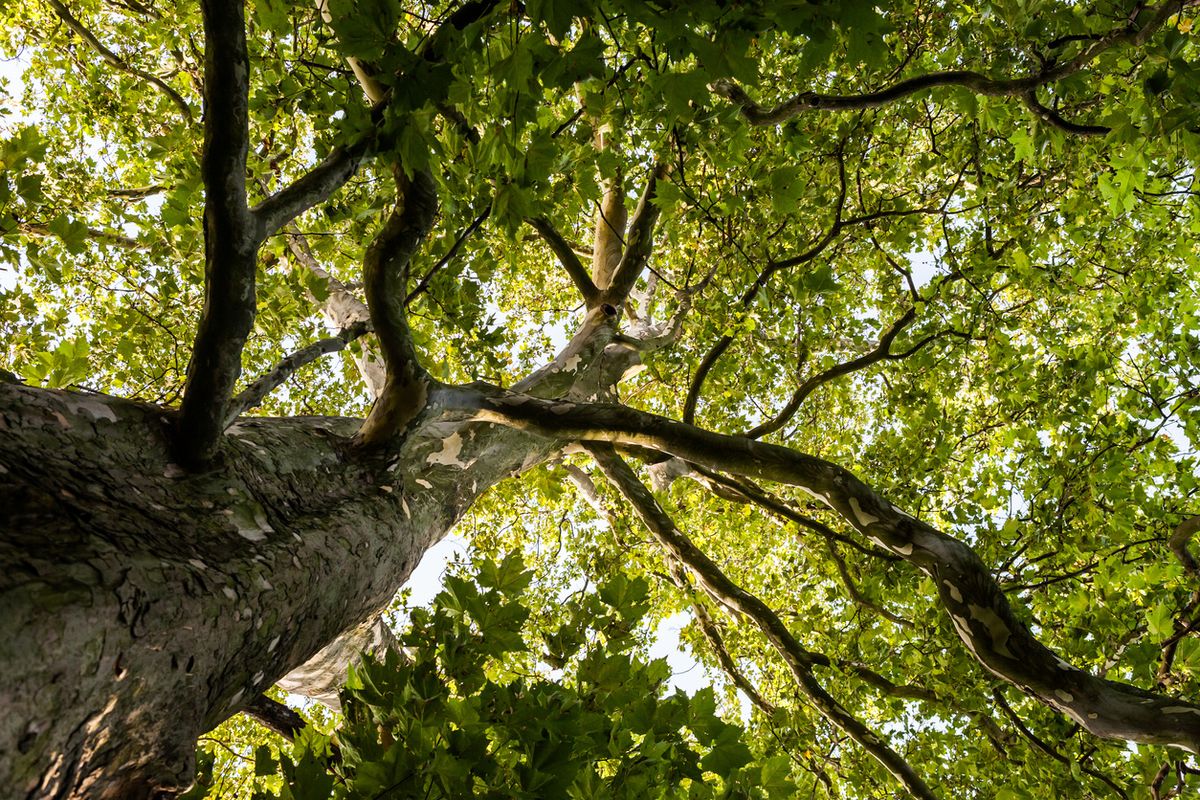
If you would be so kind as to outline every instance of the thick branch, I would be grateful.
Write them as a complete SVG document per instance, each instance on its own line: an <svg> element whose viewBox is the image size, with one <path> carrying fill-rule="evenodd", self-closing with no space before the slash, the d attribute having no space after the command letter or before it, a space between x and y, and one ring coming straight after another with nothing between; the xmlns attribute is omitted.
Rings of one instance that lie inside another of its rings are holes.
<svg viewBox="0 0 1200 800"><path fill-rule="evenodd" d="M161 78L132 66L122 59L98 40L94 34L80 22L60 0L48 0L51 7L64 23L107 62L121 71L151 84L169 98L179 109L188 123L192 122L192 111L187 102Z"/></svg>
<svg viewBox="0 0 1200 800"><path fill-rule="evenodd" d="M302 213L326 200L353 176L359 165L366 156L374 140L373 131L352 146L336 148L318 165L287 187L259 203L253 210L263 237L268 236L279 230Z"/></svg>
<svg viewBox="0 0 1200 800"><path fill-rule="evenodd" d="M626 407L546 401L494 391L486 395L460 391L446 395L446 402L475 410L475 418L534 431L558 441L604 442L654 449L706 467L792 485L831 507L866 537L934 578L941 601L965 646L986 669L1067 716L1089 732L1100 737L1179 747L1200 754L1200 705L1095 676L1070 665L1035 638L1028 626L1018 618L985 564L968 545L902 512L847 470L825 460L783 447L715 433Z"/></svg>
<svg viewBox="0 0 1200 800"><path fill-rule="evenodd" d="M580 259L572 247L547 218L537 217L527 220L546 242L557 257L581 295L589 309L600 303L600 292Z"/></svg>
<svg viewBox="0 0 1200 800"><path fill-rule="evenodd" d="M296 712L287 706L264 695L259 695L248 703L242 711L256 720L272 731L290 741L294 741L296 737L307 725L306 721Z"/></svg>
<svg viewBox="0 0 1200 800"><path fill-rule="evenodd" d="M653 250L655 226L660 215L660 207L654 202L657 181L666 174L666 165L662 162L656 162L647 181L646 186L630 222L623 253L613 272L611 281L604 293L604 300L615 307L623 305L645 267Z"/></svg>
<svg viewBox="0 0 1200 800"><path fill-rule="evenodd" d="M1200 514L1185 518L1174 530L1168 541L1169 546L1188 574L1195 575L1198 570L1197 561L1188 549L1188 544L1193 536L1200 531Z"/></svg>
<svg viewBox="0 0 1200 800"><path fill-rule="evenodd" d="M599 289L604 290L608 288L619 263L623 252L628 214L624 200L624 188L623 177L619 172L616 177L604 182L604 193L596 213L593 252L592 281ZM602 148L608 145L602 134L596 147Z"/></svg>
<svg viewBox="0 0 1200 800"><path fill-rule="evenodd" d="M783 659L802 693L821 715L849 736L892 774L913 796L930 800L936 797L907 762L878 736L837 702L815 678L812 668L815 662L811 654L803 648L774 612L756 596L747 592L724 575L720 568L683 534L628 465L608 445L595 444L586 446L609 480L631 504L638 515L667 553L687 566L706 589L752 620Z"/></svg>
<svg viewBox="0 0 1200 800"><path fill-rule="evenodd" d="M215 454L224 425L228 404L241 371L241 354L256 314L256 258L260 239L255 221L247 206L246 169L248 146L248 100L249 70L242 0L202 0L205 35L204 145L201 170L205 187L205 300L199 324L181 408L177 441L181 461L195 465L208 462Z"/></svg>
<svg viewBox="0 0 1200 800"><path fill-rule="evenodd" d="M428 379L424 369L420 366L407 321L405 306L409 268L412 257L431 229L437 209L436 186L428 172L418 171L410 179L397 167L397 203L364 256L364 286L368 306L386 368L386 385L356 437L357 444L368 447L381 444L403 428L425 405Z"/></svg>
<svg viewBox="0 0 1200 800"><path fill-rule="evenodd" d="M738 106L752 125L777 125L809 110L858 110L879 107L918 93L939 87L958 86L984 96L1009 97L1023 97L1040 86L1058 81L1083 70L1103 52L1121 44L1141 45L1170 18L1188 4L1183 0L1169 0L1150 13L1145 25L1137 27L1134 21L1095 41L1074 58L1031 75L993 79L977 72L961 70L935 72L899 81L877 91L853 95L826 95L808 91L798 94L772 109L765 109L752 100L742 88L731 80L720 80L711 87L714 92Z"/></svg>
<svg viewBox="0 0 1200 800"><path fill-rule="evenodd" d="M259 405L273 391L288 380L295 371L325 355L344 349L348 343L366 334L371 328L365 321L357 323L334 336L320 340L285 357L274 368L252 383L232 400L226 420L226 428L247 411Z"/></svg>

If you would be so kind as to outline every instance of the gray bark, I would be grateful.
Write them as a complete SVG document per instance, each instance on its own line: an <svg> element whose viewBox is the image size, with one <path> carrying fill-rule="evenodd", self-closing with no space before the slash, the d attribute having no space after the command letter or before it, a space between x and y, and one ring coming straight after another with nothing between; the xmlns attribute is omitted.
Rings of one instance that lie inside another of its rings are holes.
<svg viewBox="0 0 1200 800"><path fill-rule="evenodd" d="M396 447L363 456L346 447L360 421L334 418L244 419L230 429L211 468L189 473L172 462L168 441L172 412L119 399L0 384L0 632L6 676L0 691L0 785L12 797L150 797L186 786L192 778L194 741L337 637L385 608L426 549L440 539L476 497L499 479L543 460L549 447L523 433L464 420L465 415L428 407Z"/></svg>

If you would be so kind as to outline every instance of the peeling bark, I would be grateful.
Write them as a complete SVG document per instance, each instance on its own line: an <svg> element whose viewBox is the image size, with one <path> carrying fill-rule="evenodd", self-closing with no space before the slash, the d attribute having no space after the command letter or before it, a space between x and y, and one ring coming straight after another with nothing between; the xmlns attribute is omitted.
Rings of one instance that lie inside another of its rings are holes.
<svg viewBox="0 0 1200 800"><path fill-rule="evenodd" d="M472 422L447 409L427 410L395 448L365 457L347 445L359 421L338 418L242 419L231 428L208 472L188 473L173 462L168 440L172 412L119 399L0 385L0 584L0 640L5 642L6 679L0 691L0 783L19 797L140 798L173 791L190 784L196 736L243 708L268 687L348 629L371 618L387 605L426 549L440 539L477 496L497 481L543 461L551 448L525 434ZM460 443L455 465L433 458L455 436Z"/></svg>
<svg viewBox="0 0 1200 800"><path fill-rule="evenodd" d="M906 514L844 468L811 455L741 437L723 435L627 407L552 401L491 390L471 397L460 393L449 402L467 402L459 408L475 407L475 417L543 435L559 443L569 441L604 442L656 450L705 467L794 486L839 514L866 538L921 570L936 582L940 600L957 633L976 660L990 672L1070 718L1088 732L1099 737L1175 747L1200 754L1200 705L1094 675L1071 665L1038 640L1027 624L1020 620L984 562L968 545Z"/></svg>

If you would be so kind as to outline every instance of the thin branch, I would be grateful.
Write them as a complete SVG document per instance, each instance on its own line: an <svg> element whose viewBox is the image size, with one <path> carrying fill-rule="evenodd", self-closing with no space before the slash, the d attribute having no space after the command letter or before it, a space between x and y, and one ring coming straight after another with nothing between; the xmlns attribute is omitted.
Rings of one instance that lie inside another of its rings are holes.
<svg viewBox="0 0 1200 800"><path fill-rule="evenodd" d="M589 309L599 304L601 293L584 265L569 242L559 233L550 220L545 217L537 217L526 220L540 235L555 254L579 292Z"/></svg>
<svg viewBox="0 0 1200 800"><path fill-rule="evenodd" d="M899 556L860 542L836 531L821 521L797 510L789 503L765 490L752 481L744 478L736 479L692 463L691 468L709 483L709 488L719 495L732 500L756 505L782 518L792 522L817 534L830 544L836 542L847 546L869 557L886 561L899 561Z"/></svg>
<svg viewBox="0 0 1200 800"><path fill-rule="evenodd" d="M202 172L205 189L205 299L194 345L177 427L177 444L181 461L193 465L207 463L215 455L225 423L227 407L241 371L241 353L256 316L256 259L261 240L247 204L246 179L249 109L248 103L249 71L243 0L202 0L205 36L204 146L202 156Z"/></svg>
<svg viewBox="0 0 1200 800"><path fill-rule="evenodd" d="M116 188L107 190L106 194L110 197L115 198L131 200L135 200L142 199L167 191L169 187L157 184L140 187Z"/></svg>
<svg viewBox="0 0 1200 800"><path fill-rule="evenodd" d="M379 139L379 125L383 122L385 109L392 95L376 77L372 66L350 55L346 59L372 106L371 113L374 125L352 144L338 147L331 151L322 162L287 187L261 202L254 210L264 237L277 231L305 211L325 201L354 175L360 165L381 143ZM459 6L426 40L418 55L427 61L436 63L445 56L441 49L451 30L460 30L488 13L497 6L499 0L474 0ZM317 7L325 23L332 23L327 0L318 0ZM459 117L453 109L447 106L439 110L454 122ZM415 80L411 75L397 75L399 80Z"/></svg>
<svg viewBox="0 0 1200 800"><path fill-rule="evenodd" d="M941 705L972 720L982 731L999 753L1006 754L1006 741L1008 737L991 716L985 712L973 710L957 701L953 696L943 697L925 687L909 684L896 684L879 673L860 663L840 659L829 664L846 673L851 674L888 696L909 700L916 700Z"/></svg>
<svg viewBox="0 0 1200 800"><path fill-rule="evenodd" d="M997 704L1022 735L1034 745L1037 749L1061 763L1070 764L1070 760L1031 731L1011 707L1005 698L1002 689L998 687L991 692ZM1128 798L1127 794L1122 788L1106 775L1085 765L1080 764L1081 770L1104 783L1110 788L1121 798Z"/></svg>
<svg viewBox="0 0 1200 800"><path fill-rule="evenodd" d="M187 102L162 79L129 64L98 40L96 36L78 20L60 0L46 0L58 17L74 32L109 64L130 75L150 83L169 98L179 109L188 123L192 122L192 111Z"/></svg>
<svg viewBox="0 0 1200 800"><path fill-rule="evenodd" d="M682 532L632 470L608 444L589 444L585 446L614 486L628 501L661 546L670 556L686 565L705 589L753 621L784 660L799 689L818 712L857 743L895 777L913 796L930 800L936 797L908 763L879 737L833 698L813 675L814 658L791 633L778 617L762 600L737 585Z"/></svg>
<svg viewBox="0 0 1200 800"><path fill-rule="evenodd" d="M1074 58L1031 75L994 79L973 71L957 70L935 72L902 80L877 91L853 95L826 95L808 91L796 95L772 109L765 109L751 99L741 87L731 80L721 79L709 88L738 107L752 125L777 125L802 113L813 110L859 110L883 106L917 93L940 87L958 86L983 96L1006 97L1021 97L1043 85L1055 82L1082 71L1103 52L1121 44L1140 46L1172 16L1180 11L1188 4L1187 0L1169 0L1153 11L1145 25L1138 28L1134 20L1095 41Z"/></svg>
<svg viewBox="0 0 1200 800"><path fill-rule="evenodd" d="M345 329L361 322L368 322L370 318L369 309L352 291L317 262L308 245L307 238L295 229L294 224L284 227L286 241L294 262L306 269L326 284L328 295L321 300L310 292L308 297L320 305L321 313L334 328ZM361 352L354 355L354 361L372 399L377 398L382 392L386 382L386 374L382 360L377 355L373 346L364 345Z"/></svg>
<svg viewBox="0 0 1200 800"><path fill-rule="evenodd" d="M482 225L489 218L491 211L490 205L470 223L455 240L443 257L429 269L414 288L405 296L405 305L407 306L427 289L436 273L453 260L462 246Z"/></svg>
<svg viewBox="0 0 1200 800"><path fill-rule="evenodd" d="M911 307L889 327L880 338L876 347L869 352L852 360L838 364L810 377L798 386L787 403L775 417L761 424L744 434L749 438L756 439L780 429L790 421L807 397L819 387L842 376L864 369L882 360L892 358L891 347L898 335L916 319L916 307ZM905 353L911 356L917 350L911 349Z"/></svg>
<svg viewBox="0 0 1200 800"><path fill-rule="evenodd" d="M826 539L826 546L850 598L857 604L879 615L900 626L912 628L914 624L909 620L888 610L865 596L857 586L849 572L848 566L831 539Z"/></svg>
<svg viewBox="0 0 1200 800"><path fill-rule="evenodd" d="M743 294L740 303L742 309L749 309L771 276L782 269L790 268L817 258L836 238L843 226L843 215L847 193L847 182L843 146L839 145L837 152L839 183L838 197L834 206L833 220L826 234L804 253L783 261L769 263ZM733 335L723 335L705 355L694 374L685 399L682 418L686 424L694 424L696 408L703 385L710 371L734 340Z"/></svg>
<svg viewBox="0 0 1200 800"><path fill-rule="evenodd" d="M676 586L688 596L700 630L714 653L720 666L736 687L742 691L756 707L769 717L775 713L775 706L765 699L754 685L739 668L729 652L715 623L702 602L693 589L680 561L672 559L670 563L670 574Z"/></svg>
<svg viewBox="0 0 1200 800"><path fill-rule="evenodd" d="M93 240L128 250L140 249L141 245L137 240L117 232L88 227L86 231L87 237ZM27 235L42 237L55 237L56 235L47 224L17 222L17 230Z"/></svg>
<svg viewBox="0 0 1200 800"><path fill-rule="evenodd" d="M320 340L285 357L271 370L253 382L232 400L226 420L226 428L249 410L259 405L272 392L284 383L300 368L328 354L342 350L352 341L361 337L370 331L370 325L364 321L356 324L331 337Z"/></svg>

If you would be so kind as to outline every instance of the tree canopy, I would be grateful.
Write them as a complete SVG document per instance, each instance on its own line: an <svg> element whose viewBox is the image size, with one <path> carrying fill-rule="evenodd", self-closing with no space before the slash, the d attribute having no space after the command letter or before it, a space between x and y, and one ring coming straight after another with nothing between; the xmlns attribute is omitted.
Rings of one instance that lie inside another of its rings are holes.
<svg viewBox="0 0 1200 800"><path fill-rule="evenodd" d="M351 669L338 716L315 711L290 745L237 716L201 741L200 781L188 796L417 797L1171 797L1200 787L1200 568L1189 542L1200 523L1196 444L1200 439L1200 69L1195 0L900 2L555 0L302 0L8 0L0 14L0 249L0 428L12 435L0 452L6 566L43 546L17 530L35 518L52 546L55 513L127 553L140 547L125 513L169 530L176 505L128 476L182 481L216 522L293 565L315 599L275 633L288 643L243 691L213 690L195 725L226 719L344 630L379 612L425 550L454 523L473 549L430 608L401 613L398 644ZM297 549L327 523L330 543L426 513L409 554L374 545L352 550L361 585ZM666 618L687 620L682 639L714 684L690 696L670 690L668 667L646 651ZM213 532L144 548L150 560L200 572L229 547ZM30 637L61 635L34 612L82 604L13 583L0 588L31 597ZM231 617L256 581L288 583L267 571L236 584L218 615ZM70 465L75 441L100 449L95 464ZM0 748L41 739L13 721ZM25 570L39 575L75 557L63 549ZM88 488L130 484L143 500ZM161 641L188 642L176 616ZM58 745L28 744L30 765Z"/></svg>

